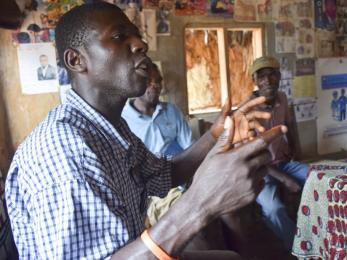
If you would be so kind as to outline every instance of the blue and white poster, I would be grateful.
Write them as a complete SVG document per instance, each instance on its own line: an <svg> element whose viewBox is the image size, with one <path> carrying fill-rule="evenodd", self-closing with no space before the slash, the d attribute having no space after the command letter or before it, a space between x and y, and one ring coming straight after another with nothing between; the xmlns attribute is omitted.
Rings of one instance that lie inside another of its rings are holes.
<svg viewBox="0 0 347 260"><path fill-rule="evenodd" d="M317 98L318 96L317 105L318 118L317 121L318 154L324 154L336 152L347 149L347 119L346 115L347 103L347 58L324 58L316 60L316 78Z"/></svg>

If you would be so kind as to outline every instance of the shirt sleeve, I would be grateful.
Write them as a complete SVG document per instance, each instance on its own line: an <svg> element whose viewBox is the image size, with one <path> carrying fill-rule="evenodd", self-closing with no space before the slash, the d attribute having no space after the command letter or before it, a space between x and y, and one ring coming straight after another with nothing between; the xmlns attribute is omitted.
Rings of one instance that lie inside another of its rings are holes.
<svg viewBox="0 0 347 260"><path fill-rule="evenodd" d="M29 259L31 255L37 256L36 252L30 252L31 248L35 248L35 241L27 238L32 237L34 231L33 231L29 222L29 213L25 210L25 206L22 195L19 190L19 186L18 183L14 177L18 172L18 168L12 164L9 170L9 173L13 173L7 176L5 188L6 203L8 212L10 217L12 231L19 255L21 259Z"/></svg>
<svg viewBox="0 0 347 260"><path fill-rule="evenodd" d="M176 115L177 129L177 141L180 146L184 149L186 149L190 146L192 145L193 141L192 135L192 131L182 113L176 106L172 106L172 107L174 110Z"/></svg>

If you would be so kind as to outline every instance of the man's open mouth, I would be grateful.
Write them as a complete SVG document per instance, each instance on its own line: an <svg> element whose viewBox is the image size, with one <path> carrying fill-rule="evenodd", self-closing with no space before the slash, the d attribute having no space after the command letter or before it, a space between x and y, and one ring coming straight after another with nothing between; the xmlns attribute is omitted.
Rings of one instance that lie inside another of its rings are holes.
<svg viewBox="0 0 347 260"><path fill-rule="evenodd" d="M143 58L138 62L137 63L135 66L135 72L141 76L146 77L147 79L148 75L148 71L149 59L148 57L145 57Z"/></svg>

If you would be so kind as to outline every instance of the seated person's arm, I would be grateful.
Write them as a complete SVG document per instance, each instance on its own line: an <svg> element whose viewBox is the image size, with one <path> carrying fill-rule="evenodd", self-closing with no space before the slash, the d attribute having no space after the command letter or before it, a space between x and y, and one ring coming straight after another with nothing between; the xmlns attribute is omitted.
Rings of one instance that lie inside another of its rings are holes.
<svg viewBox="0 0 347 260"><path fill-rule="evenodd" d="M267 173L276 179L286 187L289 191L294 192L298 192L301 190L301 186L294 180L294 178L285 173L281 171L277 168L273 166L267 166Z"/></svg>
<svg viewBox="0 0 347 260"><path fill-rule="evenodd" d="M288 129L287 136L288 140L288 144L291 150L292 158L293 159L294 159L298 156L297 151L298 153L298 148L297 146L298 144L296 140L297 139L296 134L296 130L297 128L295 118L293 111L288 105L287 99L285 95L283 95L284 97L284 104L287 109L286 111L285 118L285 123Z"/></svg>
<svg viewBox="0 0 347 260"><path fill-rule="evenodd" d="M191 146L183 152L177 155L173 159L173 167L172 182L174 187L184 183L190 179L206 155L215 143L218 137L222 134L225 129L224 125L227 118L231 123L230 132L228 135L230 145L246 140L250 135L253 129L257 129L259 132L263 132L264 128L255 120L258 118L269 118L270 114L266 112L252 111L253 108L266 101L264 97L258 97L244 104L233 114L232 119L229 116L231 105L227 102L216 121L208 131L198 140ZM230 148L229 146L225 148Z"/></svg>
<svg viewBox="0 0 347 260"><path fill-rule="evenodd" d="M286 124L288 128L287 139L288 137L288 143L291 150L294 161L299 156L298 153L299 150L297 146L298 146L296 134L295 132L297 128L295 120L295 117L291 111L288 111L288 115L287 117Z"/></svg>
<svg viewBox="0 0 347 260"><path fill-rule="evenodd" d="M176 118L178 126L177 133L177 138L176 138L178 143L183 149L184 150L191 146L193 143L192 131L187 121L182 113L179 109L176 109Z"/></svg>

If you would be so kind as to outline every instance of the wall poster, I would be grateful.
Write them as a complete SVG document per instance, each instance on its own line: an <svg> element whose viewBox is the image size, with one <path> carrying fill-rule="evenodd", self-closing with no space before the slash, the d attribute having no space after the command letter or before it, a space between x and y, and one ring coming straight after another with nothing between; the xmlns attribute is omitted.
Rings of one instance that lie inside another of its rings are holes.
<svg viewBox="0 0 347 260"><path fill-rule="evenodd" d="M316 60L316 77L317 95L318 99L317 104L318 117L317 122L318 154L325 154L341 151L341 149L347 149L347 120L346 116L347 96L346 89L347 91L347 76L346 69L347 63L347 58L324 58Z"/></svg>
<svg viewBox="0 0 347 260"><path fill-rule="evenodd" d="M294 110L295 114L296 122L301 122L306 121L313 120L317 118L317 105L316 98L308 97L304 98L299 98L295 99L293 104L294 106Z"/></svg>
<svg viewBox="0 0 347 260"><path fill-rule="evenodd" d="M57 92L59 83L58 78L58 71L56 61L56 55L55 48L52 43L38 43L34 44L20 44L17 48L17 52L19 68L20 79L22 91L23 94L35 94L53 92Z"/></svg>

